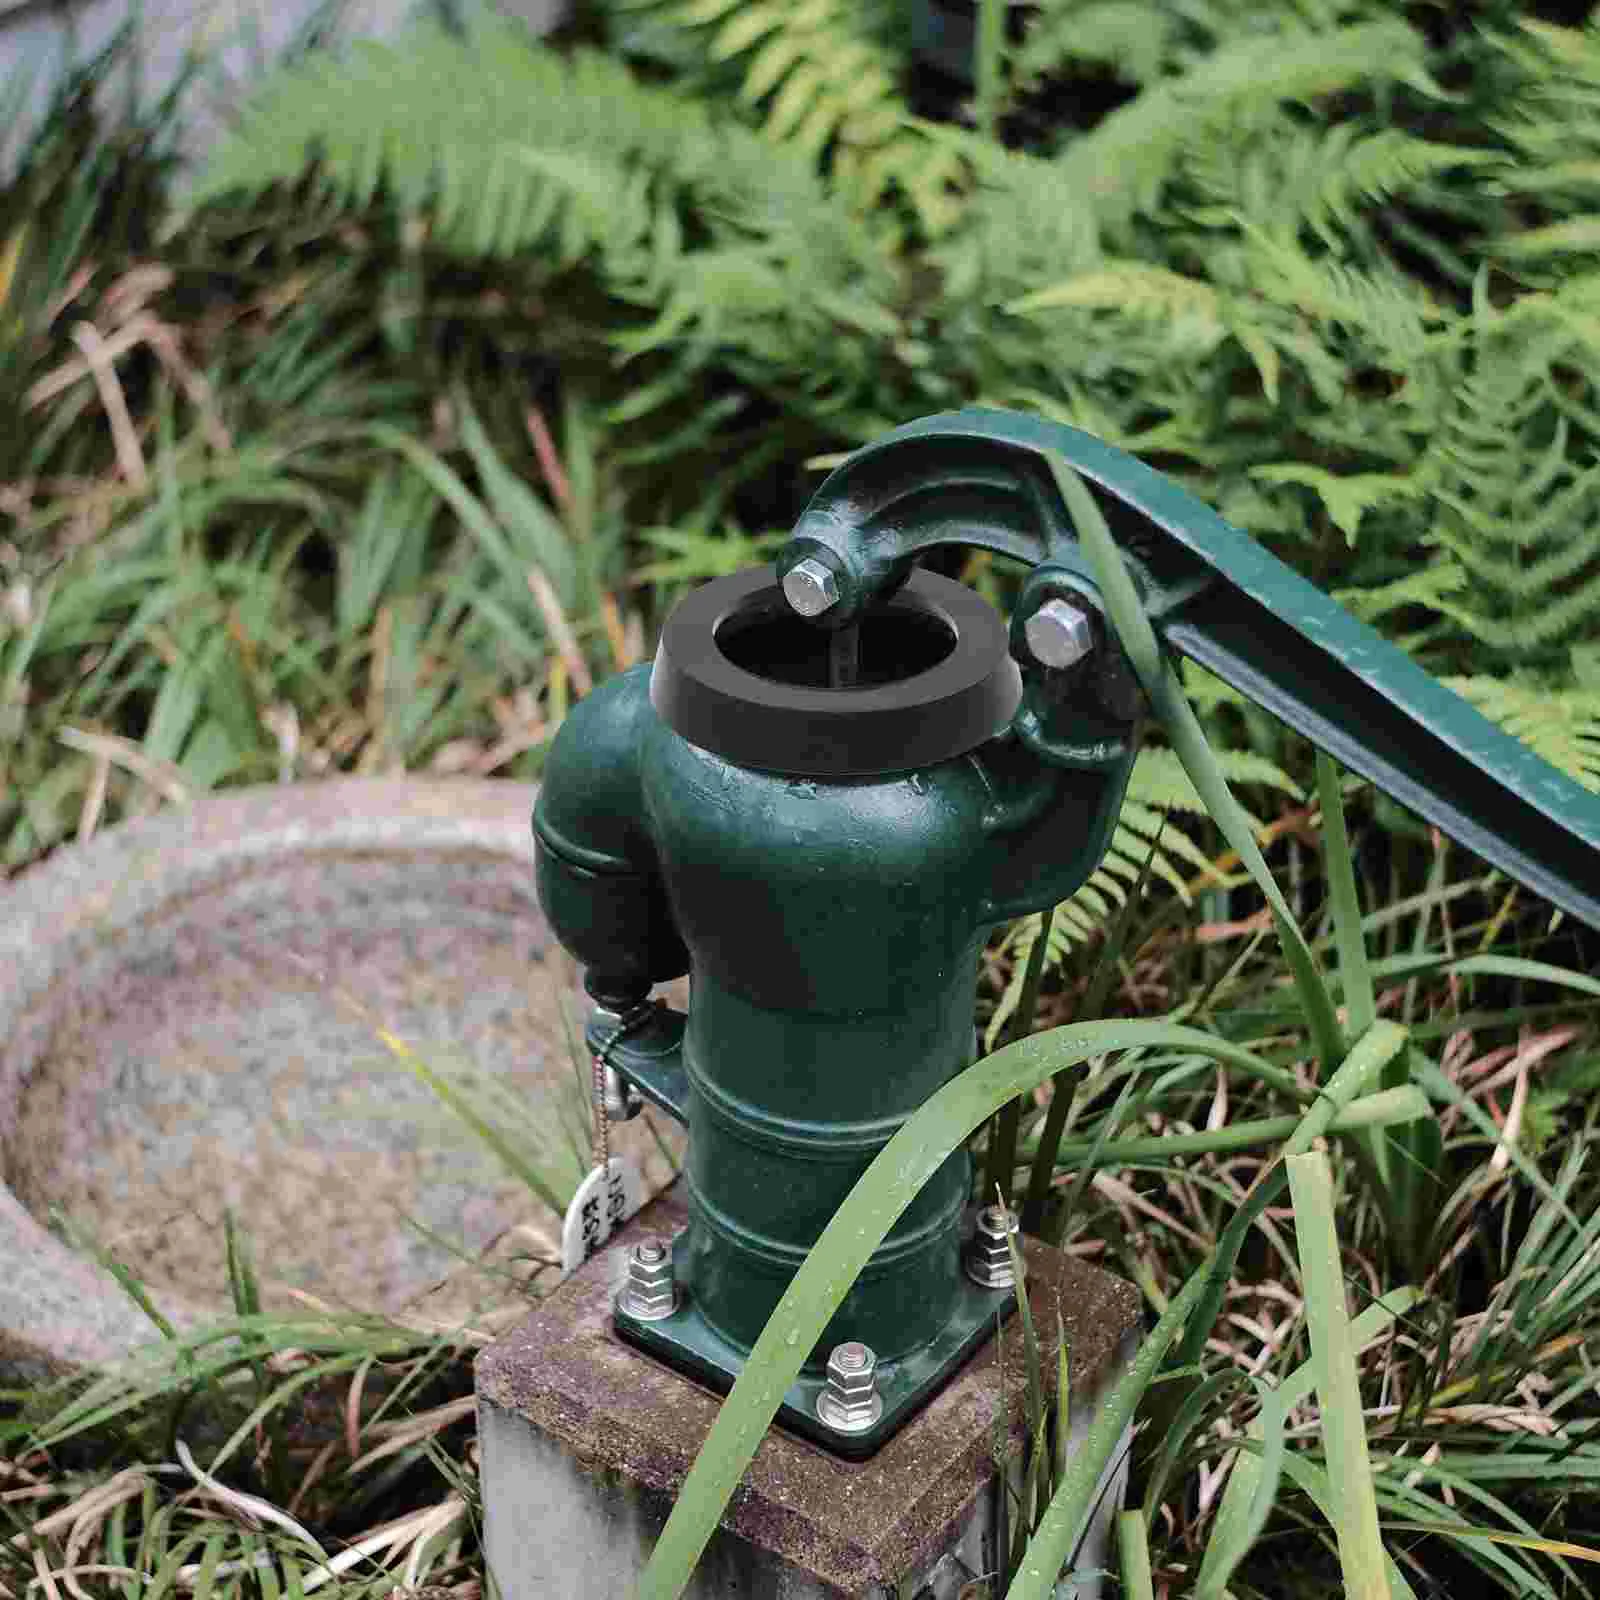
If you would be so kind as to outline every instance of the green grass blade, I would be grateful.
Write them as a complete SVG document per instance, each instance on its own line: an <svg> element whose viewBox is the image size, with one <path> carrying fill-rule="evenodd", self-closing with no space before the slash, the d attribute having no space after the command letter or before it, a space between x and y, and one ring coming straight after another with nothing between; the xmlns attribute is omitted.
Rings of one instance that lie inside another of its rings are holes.
<svg viewBox="0 0 1600 1600"><path fill-rule="evenodd" d="M1056 1081L1031 1169L1021 1220L1024 1233L1039 1235L1072 1097L1070 1080L1065 1076ZM1164 813L1135 881L1105 937L1083 1004L1082 1016L1088 1020L1100 1015L1132 923L1133 909L1142 899L1166 824ZM1043 923L1040 930L1041 945L1048 936L1049 922ZM1027 1000L1026 983L1022 1000Z"/></svg>
<svg viewBox="0 0 1600 1600"><path fill-rule="evenodd" d="M1343 1038L1328 990L1318 972L1312 953L1258 848L1248 818L1233 796L1175 673L1163 659L1159 643L1098 507L1081 479L1057 453L1045 453L1082 546L1091 563L1109 615L1125 651L1190 778L1216 822L1266 898L1326 1077L1343 1056Z"/></svg>
<svg viewBox="0 0 1600 1600"><path fill-rule="evenodd" d="M1016 1159L1017 1137L1021 1106L1018 1100L1001 1109L989 1142L983 1192L986 1196L999 1190L999 1204L1009 1207L1012 1201L1012 1185ZM1021 1037L1032 1031L1039 988L1051 925L1056 908L1052 905L1044 911L1038 935L1030 951L1025 970L1022 994L1012 1026L1012 1037Z"/></svg>
<svg viewBox="0 0 1600 1600"><path fill-rule="evenodd" d="M1137 1081L1131 1070L1111 1111L1102 1121L1064 1199L1048 1241L1059 1248L1063 1245L1078 1207L1095 1171L1103 1164L1103 1151L1113 1130L1121 1125Z"/></svg>
<svg viewBox="0 0 1600 1600"><path fill-rule="evenodd" d="M60 1229L67 1242L76 1250L91 1255L104 1270L111 1276L168 1341L178 1341L179 1335L171 1321L157 1308L142 1282L95 1239L88 1236L63 1213L52 1214L52 1220Z"/></svg>
<svg viewBox="0 0 1600 1600"><path fill-rule="evenodd" d="M1173 1157L1228 1153L1279 1143L1293 1135L1302 1118L1291 1115L1228 1124L1210 1133L1170 1134L1110 1141L1098 1146L1091 1142L1073 1142L1060 1146L1060 1160L1093 1168L1123 1166L1146 1161L1166 1166ZM1347 1105L1332 1120L1328 1132L1339 1133L1388 1127L1431 1116L1431 1106L1425 1094L1413 1085L1371 1093Z"/></svg>
<svg viewBox="0 0 1600 1600"><path fill-rule="evenodd" d="M1282 1461L1282 1471L1317 1507L1330 1526L1335 1526L1335 1495L1327 1473L1306 1456L1294 1451L1286 1451ZM1390 1600L1418 1600L1416 1594L1397 1565L1386 1551L1382 1551L1383 1570L1388 1587L1386 1592Z"/></svg>
<svg viewBox="0 0 1600 1600"><path fill-rule="evenodd" d="M1416 1082L1435 1102L1456 1106L1467 1121L1471 1122L1493 1147L1502 1141L1502 1132L1484 1110L1430 1060L1418 1053L1413 1056L1412 1074ZM1506 1146L1510 1163L1544 1200L1555 1207L1574 1229L1582 1227L1579 1218L1559 1195L1534 1163L1514 1143Z"/></svg>
<svg viewBox="0 0 1600 1600"><path fill-rule="evenodd" d="M1007 1600L1047 1600L1088 1518L1101 1475L1168 1350L1198 1306L1217 1258L1213 1256L1191 1275L1139 1349L1131 1367L1100 1406L1058 1493L1053 1497L1024 1555L1021 1569L1007 1594Z"/></svg>
<svg viewBox="0 0 1600 1600"><path fill-rule="evenodd" d="M1194 1600L1223 1600L1229 1580L1261 1532L1276 1500L1286 1442L1286 1419L1291 1406L1283 1387L1270 1392L1256 1379L1256 1387L1264 1392L1260 1412L1251 1426L1250 1437L1260 1445L1260 1455L1240 1449L1236 1457L1229 1487L1237 1477L1241 1491L1219 1508L1204 1555L1200 1576L1194 1591ZM1243 1475L1240 1470L1247 1461L1253 1470Z"/></svg>
<svg viewBox="0 0 1600 1600"><path fill-rule="evenodd" d="M1248 1430L1248 1437L1262 1444L1261 1454L1241 1448L1236 1456L1213 1524L1192 1600L1220 1600L1236 1567L1258 1537L1277 1495L1273 1475L1282 1471L1283 1420L1315 1389L1315 1364L1308 1360L1282 1380ZM1420 1297L1417 1291L1408 1287L1391 1291L1365 1309L1351 1322L1352 1341L1357 1352L1383 1333L1396 1318L1403 1316ZM1269 1433L1275 1425L1279 1443L1275 1452Z"/></svg>
<svg viewBox="0 0 1600 1600"><path fill-rule="evenodd" d="M1046 1416L1039 1342L1033 1320L1027 1287L1026 1266L1020 1247L1017 1232L1006 1234L1006 1242L1017 1291L1017 1305L1023 1342L1027 1389L1027 1414L1030 1434L1037 1436L1044 1425ZM1036 1450L1033 1460L1036 1464L1043 1451Z"/></svg>
<svg viewBox="0 0 1600 1600"><path fill-rule="evenodd" d="M1058 1321L1056 1410L1054 1471L1052 1493L1058 1490L1065 1477L1068 1464L1068 1444L1071 1420L1069 1354L1058 1290L1057 1295L1057 1313Z"/></svg>
<svg viewBox="0 0 1600 1600"><path fill-rule="evenodd" d="M1197 1428L1210 1426L1219 1413L1219 1398L1239 1387L1244 1380L1243 1374L1232 1368L1210 1375L1193 1386L1170 1423L1163 1427L1161 1439L1152 1449L1143 1506L1147 1523L1155 1519L1165 1498L1171 1476Z"/></svg>
<svg viewBox="0 0 1600 1600"><path fill-rule="evenodd" d="M450 1083L426 1064L400 1040L384 1028L376 1031L381 1042L400 1060L487 1145L511 1174L524 1184L558 1216L564 1214L565 1203L532 1165L515 1150L499 1131L478 1114L463 1095Z"/></svg>
<svg viewBox="0 0 1600 1600"><path fill-rule="evenodd" d="M1326 1133L1340 1110L1362 1094L1407 1043L1406 1031L1398 1025L1381 1019L1364 1034L1322 1089L1317 1100L1283 1148L1285 1157L1305 1152ZM1228 1254L1230 1239L1235 1250L1245 1235L1232 1224L1223 1236L1221 1267L1207 1291L1200 1318L1186 1337L1178 1359L1180 1365L1198 1365L1203 1353L1204 1341L1219 1312L1235 1259ZM1235 1221L1252 1221L1264 1211L1281 1187L1286 1172L1280 1162L1248 1194Z"/></svg>
<svg viewBox="0 0 1600 1600"><path fill-rule="evenodd" d="M1323 1436L1335 1498L1335 1530L1349 1600L1390 1600L1371 1467L1368 1456L1354 1341L1347 1309L1335 1218L1332 1179L1326 1155L1319 1151L1287 1157L1288 1166Z"/></svg>
<svg viewBox="0 0 1600 1600"><path fill-rule="evenodd" d="M1316 752L1317 785L1323 820L1324 862L1328 879L1340 975L1351 1035L1359 1037L1376 1017L1376 1001L1361 921L1354 866L1343 809L1337 765L1324 751Z"/></svg>
<svg viewBox="0 0 1600 1600"><path fill-rule="evenodd" d="M465 389L458 389L456 403L459 410L462 442L470 454L498 524L508 536L515 553L544 572L569 615L581 604L576 563L562 525L526 484L499 456L468 400Z"/></svg>
<svg viewBox="0 0 1600 1600"><path fill-rule="evenodd" d="M1143 1514L1139 1509L1122 1511L1116 1519L1123 1589L1129 1600L1155 1600L1147 1530Z"/></svg>

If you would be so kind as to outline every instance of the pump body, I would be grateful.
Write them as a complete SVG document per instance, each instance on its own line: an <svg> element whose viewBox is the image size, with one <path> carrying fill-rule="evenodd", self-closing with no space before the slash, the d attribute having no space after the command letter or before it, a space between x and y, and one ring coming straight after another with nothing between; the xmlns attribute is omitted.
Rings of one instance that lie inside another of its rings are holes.
<svg viewBox="0 0 1600 1600"><path fill-rule="evenodd" d="M622 1073L690 1128L685 1174L691 1223L674 1254L684 1307L667 1323L621 1328L670 1358L687 1337L700 1375L731 1380L829 1218L901 1123L972 1059L979 952L996 924L1067 898L1096 866L1125 789L1135 745L1122 740L1087 769L1043 767L1009 729L1025 698L1003 625L976 595L922 573L912 588L944 630L930 652L988 689L951 716L948 696L888 707L886 724L859 734L874 685L843 691L857 720L858 764L897 764L889 744L939 736L923 765L879 773L820 773L841 746L794 755L795 773L743 765L684 737L658 713L662 659L611 678L572 711L549 752L535 818L538 895L555 934L582 964L599 1009L590 1047L654 984L692 972L689 1016L662 1010L612 1058ZM961 1230L972 1186L969 1156L957 1151L921 1191L870 1259L806 1363L807 1382L820 1383L830 1349L856 1339L875 1351L887 1416L867 1437L840 1442L814 1426L813 1406L801 1395L789 1421L855 1454L874 1447L1011 1306L1013 1293L972 1284L961 1271ZM799 680L822 670L825 640L811 659L777 639L768 690L791 705L835 692ZM770 616L776 573L768 567L733 585ZM882 699L910 680L888 659L877 664ZM754 751L767 761L783 759L781 725L776 746ZM752 738L774 737L771 707Z"/></svg>

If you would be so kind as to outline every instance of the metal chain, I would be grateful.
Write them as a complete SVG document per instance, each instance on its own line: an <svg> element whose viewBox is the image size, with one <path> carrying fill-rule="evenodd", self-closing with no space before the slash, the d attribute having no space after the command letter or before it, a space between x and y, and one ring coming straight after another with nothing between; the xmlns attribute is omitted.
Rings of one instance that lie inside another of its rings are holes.
<svg viewBox="0 0 1600 1600"><path fill-rule="evenodd" d="M638 1030L641 1024L651 1018L662 1002L645 999L632 1007L593 1057L593 1089L596 1130L594 1151L595 1163L603 1171L609 1168L609 1120L605 1104L605 1074L611 1052L625 1037Z"/></svg>

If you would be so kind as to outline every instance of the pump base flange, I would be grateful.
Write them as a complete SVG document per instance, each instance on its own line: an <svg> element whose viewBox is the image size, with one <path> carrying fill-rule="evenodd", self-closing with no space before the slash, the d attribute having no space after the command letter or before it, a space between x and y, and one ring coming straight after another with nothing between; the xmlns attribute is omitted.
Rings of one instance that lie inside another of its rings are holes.
<svg viewBox="0 0 1600 1600"><path fill-rule="evenodd" d="M986 1289L964 1278L954 1312L937 1337L929 1344L898 1360L882 1362L876 1367L877 1391L883 1402L882 1414L869 1430L849 1435L834 1431L817 1415L817 1399L827 1389L826 1378L801 1375L786 1393L774 1421L846 1459L859 1460L871 1456L923 1406L1016 1308L1016 1288ZM613 1325L618 1335L668 1365L725 1394L745 1368L745 1355L701 1318L692 1293L682 1293L677 1310L669 1317L647 1322L630 1315L618 1304L613 1305ZM685 1228L672 1242L678 1284L684 1284L688 1268L688 1233Z"/></svg>

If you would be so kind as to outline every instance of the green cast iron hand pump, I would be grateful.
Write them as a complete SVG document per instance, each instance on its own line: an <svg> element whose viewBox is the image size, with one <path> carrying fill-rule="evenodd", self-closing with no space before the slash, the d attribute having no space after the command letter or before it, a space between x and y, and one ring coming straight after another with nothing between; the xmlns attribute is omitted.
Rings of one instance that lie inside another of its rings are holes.
<svg viewBox="0 0 1600 1600"><path fill-rule="evenodd" d="M1057 453L1091 486L1159 640L1195 659L1459 841L1571 914L1600 928L1600 799L1549 766L1200 502L1133 458L1074 429L1010 412L973 409L921 419L852 454L820 487L775 563L702 585L668 616L654 663L615 676L574 708L550 750L534 820L539 897L556 935L583 965L596 1008L585 1037L616 1074L619 1106L635 1092L688 1123L688 1226L654 1274L673 1291L618 1300L617 1332L714 1385L728 1388L797 1268L855 1181L908 1115L972 1060L978 956L995 926L1067 899L1101 863L1124 795L1145 709L1062 501L1046 452ZM1003 1252L969 1213L970 1159L957 1151L899 1219L845 1298L780 1411L783 1422L842 1452L869 1454L923 1402L1010 1306ZM948 543L991 550L1030 563L1009 628L977 594L915 566L919 554ZM689 1015L646 1004L652 985L693 971Z"/></svg>

